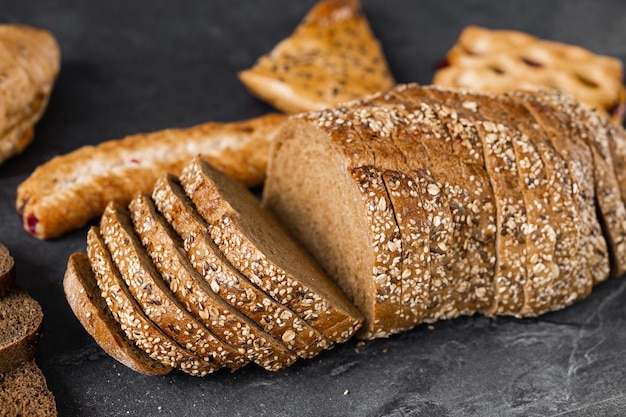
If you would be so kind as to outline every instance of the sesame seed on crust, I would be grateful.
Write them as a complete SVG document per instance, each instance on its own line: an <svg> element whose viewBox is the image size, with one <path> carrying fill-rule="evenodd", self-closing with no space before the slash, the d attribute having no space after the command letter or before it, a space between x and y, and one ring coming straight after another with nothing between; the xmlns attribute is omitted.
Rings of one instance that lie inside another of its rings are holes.
<svg viewBox="0 0 626 417"><path fill-rule="evenodd" d="M154 201L163 216L170 224L183 241L183 246L191 264L216 295L256 323L266 332L277 340L282 340L294 353L303 358L313 357L321 351L332 347L333 343L287 307L279 304L235 269L224 257L207 232L209 226L198 213L193 204L185 195L175 176L167 175L158 180L153 190ZM294 337L283 337L287 331L293 332Z"/></svg>
<svg viewBox="0 0 626 417"><path fill-rule="evenodd" d="M119 274L97 227L93 227L88 231L87 244L88 255L100 290L113 316L129 339L148 354L153 359L166 365L180 369L185 372L195 376L203 376L220 368L216 364L204 361L191 352L177 344L151 321L143 312Z"/></svg>
<svg viewBox="0 0 626 417"><path fill-rule="evenodd" d="M232 347L249 360L270 371L275 371L290 365L297 359L284 344L268 335L255 323L241 315L238 310L233 309L214 293L210 286L192 266L183 247L183 241L171 230L163 217L158 214L151 199L147 194L139 193L131 202L129 208L136 230L155 266L173 293L185 308L220 339Z"/></svg>

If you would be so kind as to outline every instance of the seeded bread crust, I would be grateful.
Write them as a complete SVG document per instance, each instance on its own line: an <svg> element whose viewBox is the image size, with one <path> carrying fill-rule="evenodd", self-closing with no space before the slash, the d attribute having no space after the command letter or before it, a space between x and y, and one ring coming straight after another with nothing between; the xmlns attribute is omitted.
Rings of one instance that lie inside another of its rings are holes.
<svg viewBox="0 0 626 417"><path fill-rule="evenodd" d="M14 260L9 251L3 244L0 244L0 297L5 296L15 285L15 269Z"/></svg>
<svg viewBox="0 0 626 417"><path fill-rule="evenodd" d="M228 262L208 233L209 226L199 214L192 202L185 194L177 178L169 174L159 179L153 190L153 198L161 213L183 240L183 245L191 264L202 277L213 293L256 323L267 333L291 347L301 357L305 358L314 356L322 350L331 348L333 343L299 317L290 309L278 303L246 278Z"/></svg>
<svg viewBox="0 0 626 417"><path fill-rule="evenodd" d="M168 284L171 291L190 313L221 340L242 354L246 358L272 372L293 364L297 358L289 351L288 346L266 334L253 322L228 305L215 295L209 286L189 262L181 240L171 229L164 218L158 214L150 197L144 193L139 193L131 202L129 206L135 229L159 273Z"/></svg>
<svg viewBox="0 0 626 417"><path fill-rule="evenodd" d="M226 258L244 275L280 303L289 307L308 323L334 342L342 342L350 338L361 324L362 316L303 249L286 233L280 223L261 208L258 201L242 184L232 180L199 159L195 160L182 171L180 179L187 194L195 204L199 213L209 223L211 236Z"/></svg>
<svg viewBox="0 0 626 417"><path fill-rule="evenodd" d="M309 12L293 33L281 42L269 53L259 58L254 66L239 73L239 78L251 93L287 113L295 113L321 109L391 88L395 83L390 73L382 50L371 29L358 0L320 0Z"/></svg>
<svg viewBox="0 0 626 417"><path fill-rule="evenodd" d="M2 325L0 329L0 372L4 372L22 363L33 359L36 352L36 346L42 329L43 313L39 303L27 293L18 289L13 289L5 296L0 299L0 321Z"/></svg>
<svg viewBox="0 0 626 417"><path fill-rule="evenodd" d="M13 417L23 416L34 417L57 417L57 411L56 402L53 394L49 389L44 375L35 362L31 360L23 363L18 366L0 374L0 413L2 416Z"/></svg>
<svg viewBox="0 0 626 417"><path fill-rule="evenodd" d="M33 126L41 117L47 105L51 91L60 67L60 52L58 44L52 35L47 31L21 25L6 25L0 25L0 70L4 74L0 94L3 104L3 113L0 117L0 163L10 157L22 152L33 139Z"/></svg>
<svg viewBox="0 0 626 417"><path fill-rule="evenodd" d="M559 303L558 294L553 304L555 309L564 307L585 296L591 291L590 284L596 275L607 277L609 273L609 263L606 243L596 213L593 162L590 149L579 139L571 128L569 119L564 113L554 110L559 107L543 94L531 94L516 92L510 95L522 103L533 115L550 139L541 149L541 154L545 157L551 157L554 164L558 187L564 191L561 210L553 210L556 216L555 223L558 227L558 234L555 251L555 261L559 267L561 275L574 276L574 288L563 288L569 294ZM571 218L576 218L576 211L581 222L572 222ZM575 246L580 247L578 252L572 250Z"/></svg>
<svg viewBox="0 0 626 417"><path fill-rule="evenodd" d="M134 231L128 211L112 203L106 207L100 222L100 232L111 254L113 260L122 278L148 318L158 326L170 337L180 345L184 346L204 361L213 364L217 367L228 367L234 371L247 363L247 359L233 348L225 344L188 312L176 298L158 273Z"/></svg>
<svg viewBox="0 0 626 417"><path fill-rule="evenodd" d="M207 123L184 129L169 129L151 133L131 135L123 139L104 142L96 146L86 146L64 155L56 157L39 167L17 188L16 208L22 219L24 229L32 235L41 239L53 238L81 226L94 217L101 215L109 200L126 206L137 191L149 192L159 176L167 172L177 174L193 158L199 155L230 175L249 185L259 185L264 181L269 147L285 115L270 114L253 119L230 123Z"/></svg>
<svg viewBox="0 0 626 417"><path fill-rule="evenodd" d="M109 251L97 227L92 227L89 231L87 237L87 251L96 279L97 283L110 311L129 339L133 340L136 345L147 353L153 359L167 366L177 368L193 376L204 376L217 370L217 366L202 360L197 356L175 342L150 320L144 313L122 279L112 259Z"/></svg>
<svg viewBox="0 0 626 417"><path fill-rule="evenodd" d="M102 348L112 357L129 368L146 375L163 375L169 373L172 368L154 360L146 353L140 349L129 339L115 320L101 295L87 255L80 253L75 253L70 256L64 277L63 284L65 295L72 310L85 329Z"/></svg>

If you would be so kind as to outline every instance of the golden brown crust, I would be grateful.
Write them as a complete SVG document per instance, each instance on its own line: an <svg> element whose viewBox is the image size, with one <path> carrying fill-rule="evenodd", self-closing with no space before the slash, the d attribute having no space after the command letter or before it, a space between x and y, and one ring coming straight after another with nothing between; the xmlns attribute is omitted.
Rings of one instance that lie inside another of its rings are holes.
<svg viewBox="0 0 626 417"><path fill-rule="evenodd" d="M127 337L113 317L100 293L87 254L75 253L70 256L64 278L63 285L66 298L72 310L84 328L93 338L110 356L131 369L147 375L165 375L173 369L154 360L132 342Z"/></svg>
<svg viewBox="0 0 626 417"><path fill-rule="evenodd" d="M53 85L59 71L60 63L60 50L53 36L47 31L19 25L0 25L0 70L3 74L0 86L0 96L2 103L0 110L0 163L12 156L22 152L31 141L33 136L33 126L42 115L47 105Z"/></svg>
<svg viewBox="0 0 626 417"><path fill-rule="evenodd" d="M464 88L493 93L502 93L513 90L534 90L544 88L553 88L575 97L582 102L600 111L620 124L623 120L626 95L622 82L623 70L621 61L612 57L597 55L581 47L552 41L542 40L522 32L507 30L490 30L475 26L469 26L462 31L457 42L448 53L445 61L434 75L433 83L442 86Z"/></svg>
<svg viewBox="0 0 626 417"><path fill-rule="evenodd" d="M62 156L56 157L39 167L17 189L16 208L22 217L24 229L37 238L44 239L52 238L83 225L92 218L101 214L109 200L126 206L136 191L150 191L158 176L167 172L176 174L193 158L200 155L228 174L249 185L260 185L264 180L269 148L275 133L286 116L271 114L257 118L234 123L208 123L185 129L170 129L147 134L132 135L120 140L108 141L96 146L86 146Z"/></svg>
<svg viewBox="0 0 626 417"><path fill-rule="evenodd" d="M260 58L253 67L239 73L240 79L253 94L270 103L277 108L288 113L317 110L350 100L359 99L367 95L389 89L395 83L389 71L381 46L376 39L362 10L358 0L322 0L313 7L293 33L281 42L270 52Z"/></svg>

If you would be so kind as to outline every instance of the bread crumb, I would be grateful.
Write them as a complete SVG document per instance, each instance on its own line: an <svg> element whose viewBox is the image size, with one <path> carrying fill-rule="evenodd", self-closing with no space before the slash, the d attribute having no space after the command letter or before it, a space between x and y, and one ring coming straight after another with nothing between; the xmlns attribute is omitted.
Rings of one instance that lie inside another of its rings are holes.
<svg viewBox="0 0 626 417"><path fill-rule="evenodd" d="M344 396L349 394L349 390L347 388L343 393Z"/></svg>

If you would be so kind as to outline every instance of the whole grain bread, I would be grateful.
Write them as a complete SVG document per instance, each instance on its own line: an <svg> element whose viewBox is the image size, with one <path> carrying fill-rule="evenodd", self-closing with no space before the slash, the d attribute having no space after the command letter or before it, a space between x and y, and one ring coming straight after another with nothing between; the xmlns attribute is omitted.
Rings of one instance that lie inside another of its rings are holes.
<svg viewBox="0 0 626 417"><path fill-rule="evenodd" d="M0 415L8 417L20 417L24 416L33 417L57 417L57 411L56 402L53 394L49 389L44 375L40 369L32 359L23 363L7 371L0 373Z"/></svg>
<svg viewBox="0 0 626 417"><path fill-rule="evenodd" d="M0 244L0 297L6 295L15 284L15 267L14 260L9 251L3 244Z"/></svg>
<svg viewBox="0 0 626 417"><path fill-rule="evenodd" d="M98 286L87 255L80 253L75 253L70 256L64 277L63 285L66 298L72 310L84 328L93 338L110 356L131 369L147 375L164 375L171 371L171 367L156 361L132 342L126 335L114 318L101 294Z"/></svg>
<svg viewBox="0 0 626 417"><path fill-rule="evenodd" d="M22 363L34 358L36 351L36 346L42 329L43 313L40 304L24 291L17 289L13 289L5 296L0 299L0 372L4 372Z"/></svg>

